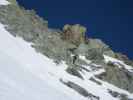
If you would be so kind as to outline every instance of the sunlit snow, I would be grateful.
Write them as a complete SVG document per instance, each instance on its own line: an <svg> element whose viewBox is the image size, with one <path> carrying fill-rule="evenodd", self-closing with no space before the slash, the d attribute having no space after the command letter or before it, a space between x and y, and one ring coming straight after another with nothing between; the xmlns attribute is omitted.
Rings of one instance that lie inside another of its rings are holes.
<svg viewBox="0 0 133 100"><path fill-rule="evenodd" d="M97 84L89 79L94 76L102 73L105 71L104 68L95 71L91 70L91 66L82 66L86 68L91 71L90 72L84 71L80 74L83 76L84 80L81 79L77 77L71 75L66 72L67 65L63 61L61 65L56 65L52 60L41 54L36 52L31 46L31 44L26 42L22 39L17 37L13 37L5 28L3 24L0 24L0 100L93 100L88 97L84 97L77 92L61 83L60 79L64 80L65 82L70 81L82 87L88 91L88 93L90 93L100 98L100 100L119 100L119 98L115 98L111 96L108 92L108 88L109 89L113 90L119 93L123 93L127 95L133 99L133 95L126 91L118 88L115 86L101 80L97 79L95 79L102 83L102 85ZM104 55L105 59L106 62L110 61L114 62L118 62L125 65L128 70L130 70L132 66L128 66L123 62L110 57ZM80 60L81 59L85 61L89 64L92 62L88 60L83 56L80 56ZM0 0L0 5L5 5L9 4L8 2L4 0ZM100 66L95 64L95 66L99 67Z"/></svg>

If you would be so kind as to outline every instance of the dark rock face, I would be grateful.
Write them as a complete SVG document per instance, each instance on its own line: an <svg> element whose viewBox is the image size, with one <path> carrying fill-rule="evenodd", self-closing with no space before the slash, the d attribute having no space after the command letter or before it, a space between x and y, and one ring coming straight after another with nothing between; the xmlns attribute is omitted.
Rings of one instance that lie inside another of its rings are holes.
<svg viewBox="0 0 133 100"><path fill-rule="evenodd" d="M130 100L132 99L128 98L128 96L114 91L110 90L107 91L113 96L113 97L118 98L121 100Z"/></svg>
<svg viewBox="0 0 133 100"><path fill-rule="evenodd" d="M114 91L110 90L107 91L112 95L112 96L116 98L116 97L120 97L120 94Z"/></svg>
<svg viewBox="0 0 133 100"><path fill-rule="evenodd" d="M103 84L95 79L96 78L91 77L90 80L98 84L98 85L102 85Z"/></svg>
<svg viewBox="0 0 133 100"><path fill-rule="evenodd" d="M133 93L133 86L132 88L133 84L133 75L125 69L124 68L120 68L112 63L110 62L105 68L106 72L102 74L99 76L98 75L99 78L104 80L119 87L120 88L124 89L132 93Z"/></svg>
<svg viewBox="0 0 133 100"><path fill-rule="evenodd" d="M80 74L78 69L75 67L68 67L66 71L70 74L80 78L83 79L82 75Z"/></svg>
<svg viewBox="0 0 133 100"><path fill-rule="evenodd" d="M83 88L76 84L72 82L63 82L62 80L62 83L75 90L82 95L86 97L89 96L89 93Z"/></svg>
<svg viewBox="0 0 133 100"><path fill-rule="evenodd" d="M99 97L92 95L94 94L88 93L89 92L80 86L74 83L69 81L70 82L63 82L65 81L61 80L62 83L73 89L79 93L80 94L84 96L85 97L87 97L92 100L100 100L100 98Z"/></svg>

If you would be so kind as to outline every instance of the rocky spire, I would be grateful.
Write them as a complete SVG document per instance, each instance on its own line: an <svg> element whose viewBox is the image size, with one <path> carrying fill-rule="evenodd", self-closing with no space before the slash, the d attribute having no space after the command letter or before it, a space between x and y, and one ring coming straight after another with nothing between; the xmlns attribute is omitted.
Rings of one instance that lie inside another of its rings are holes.
<svg viewBox="0 0 133 100"><path fill-rule="evenodd" d="M78 45L83 42L85 41L85 34L87 29L85 29L87 28L78 24L72 25L67 24L63 27L63 31L64 35L63 33L63 39L67 40L77 45Z"/></svg>

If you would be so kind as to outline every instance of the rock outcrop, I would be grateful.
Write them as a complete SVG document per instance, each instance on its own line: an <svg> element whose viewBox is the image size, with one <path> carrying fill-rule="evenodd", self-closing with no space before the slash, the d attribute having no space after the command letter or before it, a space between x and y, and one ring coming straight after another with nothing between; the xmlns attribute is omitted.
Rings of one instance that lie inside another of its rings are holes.
<svg viewBox="0 0 133 100"><path fill-rule="evenodd" d="M46 33L47 29L47 21L44 20L38 16L34 10L25 10L24 8L20 7L16 4L16 0L8 0L11 1L11 5L4 6L0 6L0 22L6 25L9 25L5 28L13 34L11 35L23 37L25 41L33 42L36 38L40 37ZM8 16L9 15L11 16Z"/></svg>
<svg viewBox="0 0 133 100"><path fill-rule="evenodd" d="M133 84L133 73L130 72L125 69L123 65L123 67L121 66L123 68L119 68L118 66L111 62L108 62L107 66L105 66L105 68L106 72L101 74L101 75L98 76L99 78L109 82L110 83L111 83L119 87L120 88L124 89L132 93L133 93L133 86L132 88Z"/></svg>
<svg viewBox="0 0 133 100"><path fill-rule="evenodd" d="M37 15L36 14L34 10L27 10L23 8L18 6L16 0L8 0L13 5L4 6L0 6L0 22L7 26L6 27L6 28L12 35L17 37L17 36L21 37L25 40L32 43L32 47L38 52L46 56L51 59L56 63L59 64L63 62L65 62L66 63L68 67L65 71L71 75L81 80L85 80L84 79L85 72L93 74L94 73L100 69L104 69L106 71L105 72L97 76L100 80L103 80L108 82L118 87L133 93L133 75L126 69L120 68L112 63L106 63L105 60L104 55L107 55L111 57L116 58L122 61L126 64L133 66L133 63L125 56L121 54L116 53L107 45L102 41L100 39L86 38L85 34L87 30L84 26L78 24L72 25L68 25L68 24L63 27L63 30L53 29L49 28L48 26L48 22ZM70 81L68 82L63 82L62 80L62 83L76 91L80 94L86 97L96 98L93 100L99 100L99 97L96 97L92 94L91 94L85 89L74 83ZM86 80L91 80L97 84L102 85L102 82L97 81L95 77ZM112 95L116 96L118 94L117 93L110 90ZM82 59L79 57L83 56L84 58Z"/></svg>
<svg viewBox="0 0 133 100"><path fill-rule="evenodd" d="M129 65L133 66L133 61L128 58L127 56L120 53L116 53L115 56L116 58L122 61L123 61L128 65Z"/></svg>
<svg viewBox="0 0 133 100"><path fill-rule="evenodd" d="M64 26L63 29L63 39L64 39L73 43L77 45L85 41L85 37L86 29L85 27L78 24L72 25L68 25L68 24Z"/></svg>
<svg viewBox="0 0 133 100"><path fill-rule="evenodd" d="M69 81L70 82L65 82L62 80L60 80L61 82L74 90L77 91L77 92L85 97L87 97L91 100L100 100L100 98L92 94L87 92L85 89L78 85L74 83Z"/></svg>

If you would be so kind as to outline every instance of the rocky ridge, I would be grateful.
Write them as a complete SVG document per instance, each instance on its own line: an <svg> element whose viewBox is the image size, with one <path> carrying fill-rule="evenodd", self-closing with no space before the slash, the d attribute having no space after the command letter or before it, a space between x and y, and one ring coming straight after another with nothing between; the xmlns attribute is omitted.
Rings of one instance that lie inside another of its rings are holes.
<svg viewBox="0 0 133 100"><path fill-rule="evenodd" d="M110 83L114 85L131 93L133 93L133 70L128 70L125 68L126 64L130 66L133 66L133 62L131 61L126 57L121 54L116 53L107 45L99 39L95 39L89 38L86 37L85 34L87 30L84 26L78 24L72 25L65 25L62 30L54 29L48 27L48 22L37 15L34 10L26 10L22 7L21 7L17 4L16 0L7 0L12 4L10 4L6 6L0 6L0 22L7 26L6 27L6 28L12 35L17 37L17 36L21 37L25 40L32 43L32 47L36 49L36 51L45 55L51 59L57 64L59 64L65 61L68 66L66 70L68 73L81 79L84 80L84 76L80 73L84 71L89 72L103 69L106 71L100 74L96 75L94 79L93 77L93 81L100 83L99 79ZM87 96L97 99L95 100L99 100L99 98L89 94L88 92L74 83L70 82L67 83L62 80L61 81L62 83L73 89L82 95ZM127 96L123 96L123 95L114 91L110 90L109 92L117 97L121 96L122 100L130 100ZM105 56L104 55L110 56L110 57L118 59L124 62L125 63L122 63L118 61L114 62L115 61L110 61L106 62L105 60ZM91 66L90 69L89 68L83 66ZM84 56L85 58L82 57ZM125 99L122 98L127 98Z"/></svg>

